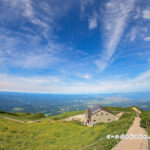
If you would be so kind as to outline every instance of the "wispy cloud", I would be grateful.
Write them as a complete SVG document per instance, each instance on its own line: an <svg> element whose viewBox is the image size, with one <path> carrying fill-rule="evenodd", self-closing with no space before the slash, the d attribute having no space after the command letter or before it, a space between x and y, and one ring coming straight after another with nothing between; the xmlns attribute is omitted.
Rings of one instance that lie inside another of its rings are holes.
<svg viewBox="0 0 150 150"><path fill-rule="evenodd" d="M116 50L126 26L128 22L128 18L130 13L133 9L134 8L135 0L126 0L128 1L120 0L112 0L106 3L103 17L102 21L104 30L104 37L105 39L104 44L105 42L103 54L101 54L101 56L99 60L96 60L96 64L101 72L102 71L107 67L107 66L109 62Z"/></svg>
<svg viewBox="0 0 150 150"><path fill-rule="evenodd" d="M83 74L85 75L80 75L78 76L84 79L91 79L91 75L89 74Z"/></svg>
<svg viewBox="0 0 150 150"><path fill-rule="evenodd" d="M53 76L49 76L41 77L37 76L31 77L22 77L10 75L2 74L0 74L0 91L11 91L28 92L48 92L52 91L52 93L57 91L53 91L53 87L54 89L56 83L57 87L61 81L61 79L57 77ZM48 88L48 90L45 89Z"/></svg>
<svg viewBox="0 0 150 150"><path fill-rule="evenodd" d="M29 54L25 57L24 57L21 59L19 59L15 61L14 59L13 64L13 65L18 66L24 68L38 68L45 69L51 67L53 66L51 65L57 64L60 60L60 58L58 58L50 54L46 53L44 54L39 55L35 54L30 54L29 56Z"/></svg>
<svg viewBox="0 0 150 150"><path fill-rule="evenodd" d="M134 17L134 19L138 19L141 15L141 11L140 7L137 7L136 9L136 13Z"/></svg>
<svg viewBox="0 0 150 150"><path fill-rule="evenodd" d="M14 1L6 0L2 0L0 3L1 6L2 4L2 9L0 9L2 15L0 18L3 23L13 22L11 20L21 22L21 26L19 23L18 28L18 29L22 29L27 28L25 29L31 30L32 29L38 36L42 36L47 39L50 37L55 37L52 30L57 29L55 28L59 26L55 23L55 20L63 16L68 10L71 6L72 3L67 0L65 0L65 4L63 4L59 1L61 0L51 1L38 1L38 5L35 4L35 1L31 0L12 0ZM34 25L34 29L33 30L33 26L26 26L26 23L30 23ZM6 19L7 17L7 21Z"/></svg>
<svg viewBox="0 0 150 150"><path fill-rule="evenodd" d="M7 0L2 0L2 6L3 4L4 8L8 8L9 6L9 11L12 12L13 12L14 17L18 17L20 16L28 18L30 21L36 20L35 16L34 15L35 11L34 13L34 8L32 6L32 1L30 0L21 0L23 1L15 0L11 1ZM6 14L5 11L4 14ZM11 13L10 15L12 15ZM16 9L17 8L19 9Z"/></svg>
<svg viewBox="0 0 150 150"><path fill-rule="evenodd" d="M150 19L150 8L146 8L148 9L143 10L143 18L146 19Z"/></svg>
<svg viewBox="0 0 150 150"><path fill-rule="evenodd" d="M60 77L51 76L39 77L38 76L32 77L24 77L14 76L10 75L0 74L0 90L3 91L10 91L29 92L41 92L46 93L44 92L53 93L96 93L123 92L134 92L145 91L149 91L150 87L150 70L147 70L147 71L141 74L135 78L126 78L118 80L114 80L100 81L100 80L95 83L75 82L71 83L67 81L62 81Z"/></svg>
<svg viewBox="0 0 150 150"><path fill-rule="evenodd" d="M88 19L89 25L89 29L91 30L97 27L98 25L98 18L96 14L95 14Z"/></svg>
<svg viewBox="0 0 150 150"><path fill-rule="evenodd" d="M133 42L136 38L137 33L137 29L135 27L131 29L130 36L130 41Z"/></svg>
<svg viewBox="0 0 150 150"><path fill-rule="evenodd" d="M4 66L17 67L26 69L35 68L39 68L44 69L54 67L52 66L57 65L58 62L62 61L62 59L60 55L62 52L60 51L64 49L64 47L58 44L55 46L53 44L43 47L38 47L38 51L35 50L37 49L32 49L32 47L28 49L25 51L20 48L21 49L15 49L14 47L19 43L18 39L14 39L12 38L8 39L8 37L4 44L0 43L1 48L0 51L0 66ZM9 46L5 46L5 44L9 44ZM11 43L14 42L15 40L15 43Z"/></svg>
<svg viewBox="0 0 150 150"><path fill-rule="evenodd" d="M144 41L150 41L150 37L146 37L145 36Z"/></svg>
<svg viewBox="0 0 150 150"><path fill-rule="evenodd" d="M80 0L81 6L80 5L81 15L84 15L85 13L85 11L87 7L89 4L93 4L94 1L92 0Z"/></svg>
<svg viewBox="0 0 150 150"><path fill-rule="evenodd" d="M16 66L22 68L48 68L61 60L61 52L67 48L63 45L55 41L57 37L54 33L53 30L60 26L56 24L55 20L63 16L67 12L71 5L71 3L67 0L65 4L60 4L60 0L52 1L38 1L38 5L35 5L35 2L32 0L12 0L14 1L6 0L2 0L0 3L1 7L0 8L0 14L1 12L0 20L3 24L0 31L1 36L0 37L0 65L7 65L15 67ZM18 24L16 29L11 29L15 27L10 27L10 23L14 22Z"/></svg>

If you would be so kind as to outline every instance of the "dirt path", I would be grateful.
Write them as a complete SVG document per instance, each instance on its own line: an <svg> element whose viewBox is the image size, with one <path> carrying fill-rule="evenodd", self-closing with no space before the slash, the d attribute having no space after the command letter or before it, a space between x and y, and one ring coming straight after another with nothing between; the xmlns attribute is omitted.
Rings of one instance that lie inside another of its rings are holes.
<svg viewBox="0 0 150 150"><path fill-rule="evenodd" d="M9 120L16 122L23 123L31 124L37 122L41 122L41 120L28 121L27 122L20 120L15 119L7 117L4 117L0 116L1 118Z"/></svg>
<svg viewBox="0 0 150 150"><path fill-rule="evenodd" d="M124 113L125 112L120 112L120 113L116 115L117 117L117 121Z"/></svg>
<svg viewBox="0 0 150 150"><path fill-rule="evenodd" d="M61 120L63 121L70 121L77 120L83 122L85 121L85 114L81 114L79 115L71 116L71 117L64 119Z"/></svg>
<svg viewBox="0 0 150 150"><path fill-rule="evenodd" d="M148 140L146 139L123 139L111 150L148 150ZM128 136L132 134L135 135L140 135L138 134L146 135L146 133L145 129L141 128L140 125L140 119L139 117L135 117L134 123L133 124L129 129L126 135L128 135ZM133 107L133 111L134 109L137 113L141 113L142 112L137 109L138 108Z"/></svg>
<svg viewBox="0 0 150 150"><path fill-rule="evenodd" d="M22 123L26 123L23 121L14 119L6 117L1 117L1 118L13 121Z"/></svg>
<svg viewBox="0 0 150 150"><path fill-rule="evenodd" d="M41 122L41 120L35 120L33 121L29 121L25 123L30 124L37 122Z"/></svg>
<svg viewBox="0 0 150 150"><path fill-rule="evenodd" d="M135 107L131 108L138 113L141 114L141 111L139 110Z"/></svg>

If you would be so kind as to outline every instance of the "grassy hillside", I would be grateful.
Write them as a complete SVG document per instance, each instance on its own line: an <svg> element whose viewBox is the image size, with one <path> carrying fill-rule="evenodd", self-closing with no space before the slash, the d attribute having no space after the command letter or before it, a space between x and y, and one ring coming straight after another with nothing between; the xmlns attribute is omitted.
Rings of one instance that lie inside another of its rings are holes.
<svg viewBox="0 0 150 150"><path fill-rule="evenodd" d="M149 131L148 129L150 129L147 127L150 127L150 111L146 112L143 112L141 115L141 126Z"/></svg>
<svg viewBox="0 0 150 150"><path fill-rule="evenodd" d="M26 121L35 120L45 118L45 116L41 113L34 113L36 114L30 113L11 113L3 111L0 111L0 116L3 117L10 117L10 118L19 120Z"/></svg>
<svg viewBox="0 0 150 150"><path fill-rule="evenodd" d="M100 139L100 142L95 143L95 144L85 148L86 150L89 149L89 150L95 148L95 147L102 150L109 150L119 141L113 140L115 139L108 140L105 138L107 134L125 134L132 123L134 119L136 113L128 111L131 113L127 113L122 116L118 121L116 121L109 123L104 123L98 124L92 127L88 127L76 121L69 122L65 122L58 120L64 118L65 118L69 116L78 114L84 112L71 112L56 116L52 117L47 117L43 119L43 121L30 124L13 122L13 121L0 118L0 150L56 150L76 150L80 148L84 147ZM10 117L12 117L12 115L6 114ZM24 114L24 118L26 118L25 116Z"/></svg>
<svg viewBox="0 0 150 150"><path fill-rule="evenodd" d="M149 135L150 135L150 111L146 111L148 112L142 112L141 117L141 126L146 129Z"/></svg>
<svg viewBox="0 0 150 150"><path fill-rule="evenodd" d="M132 108L133 107L126 108L118 107L114 107L106 106L106 108L110 110L115 114L117 114L121 112L127 112L130 113L128 112L134 113L134 110L130 108Z"/></svg>
<svg viewBox="0 0 150 150"><path fill-rule="evenodd" d="M141 126L146 129L149 136L150 136L150 111L146 111L148 112L142 112L141 117ZM150 138L149 140L149 148L150 146Z"/></svg>
<svg viewBox="0 0 150 150"><path fill-rule="evenodd" d="M65 112L65 113L53 116L49 117L52 119L57 120L68 118L68 117L76 115L85 113L85 111L74 111L70 112Z"/></svg>

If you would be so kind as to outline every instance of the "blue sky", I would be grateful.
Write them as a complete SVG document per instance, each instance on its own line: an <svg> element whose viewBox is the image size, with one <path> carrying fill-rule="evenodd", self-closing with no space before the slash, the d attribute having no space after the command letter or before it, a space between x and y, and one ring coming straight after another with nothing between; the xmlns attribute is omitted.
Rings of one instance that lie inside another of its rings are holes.
<svg viewBox="0 0 150 150"><path fill-rule="evenodd" d="M38 92L43 93L95 93L130 92L149 91L150 87L150 1L134 0L105 0L101 1L97 0L62 0L41 0L1 0L0 3L0 84L0 91Z"/></svg>

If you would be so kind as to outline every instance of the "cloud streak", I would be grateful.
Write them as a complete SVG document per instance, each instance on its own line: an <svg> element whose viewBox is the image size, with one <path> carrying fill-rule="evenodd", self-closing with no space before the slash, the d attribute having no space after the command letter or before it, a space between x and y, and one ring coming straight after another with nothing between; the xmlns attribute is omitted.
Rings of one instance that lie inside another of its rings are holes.
<svg viewBox="0 0 150 150"><path fill-rule="evenodd" d="M0 91L10 91L27 92L56 93L83 93L103 93L126 92L130 92L149 91L150 87L150 70L147 70L147 71L141 74L135 78L130 78L118 80L108 81L97 81L97 83L91 83L77 82L69 83L66 81L62 81L61 78L53 76L37 77L39 76L31 77L19 77L10 75L0 74Z"/></svg>
<svg viewBox="0 0 150 150"><path fill-rule="evenodd" d="M79 1L81 4L80 8L81 12L81 15L84 15L85 13L85 11L88 5L91 4L89 5L93 4L93 0L79 0Z"/></svg>
<svg viewBox="0 0 150 150"><path fill-rule="evenodd" d="M84 79L88 79L86 80L91 79L91 75L89 74L86 74L82 75L77 75L80 77Z"/></svg>
<svg viewBox="0 0 150 150"><path fill-rule="evenodd" d="M51 2L45 1L46 2L38 1L38 5L36 6L34 1L32 0L12 0L14 1L6 0L2 0L2 2L0 3L3 7L2 11L3 17L1 21L6 22L6 19L4 18L7 18L7 22L10 21L16 21L16 20L20 22L20 20L26 24L27 22L32 24L34 25L36 34L44 37L47 38L53 35L53 31L56 25L55 24L55 19L59 17L63 16L68 9L70 5L67 5L67 0L66 2L66 6L62 5L57 5L59 4L59 0L54 1L56 2L50 1ZM20 26L17 27L23 29L24 26L22 22L21 28ZM30 28L32 27L28 26L28 30L32 29ZM9 14L8 15L7 10L9 10ZM35 29L37 28L38 30Z"/></svg>
<svg viewBox="0 0 150 150"><path fill-rule="evenodd" d="M67 0L65 2L65 4L60 4L60 0L52 1L38 1L38 5L32 0L12 0L14 1L6 0L2 0L0 3L0 14L1 12L0 20L3 25L4 26L0 25L1 30L0 31L0 65L23 68L25 69L32 68L39 68L43 69L48 68L57 63L61 60L62 51L67 49L65 45L60 44L57 40L57 36L54 34L53 30L60 26L56 24L56 19L60 18L67 12L71 5L71 3ZM17 27L16 29L15 23L17 23ZM12 27L9 26L12 24Z"/></svg>
<svg viewBox="0 0 150 150"><path fill-rule="evenodd" d="M1 49L3 50L0 49L0 66L18 67L20 68L27 69L47 69L53 67L63 60L64 59L60 57L61 52L60 49L63 50L63 47L60 45L55 46L57 47L53 47L53 45L51 45L44 47L40 48L39 46L38 51L34 50L30 51L30 49L29 49L25 52L20 49L21 50L13 50L5 47L5 50ZM8 43L11 45L14 45L10 43ZM11 39L8 41L11 42ZM13 40L12 41L13 43Z"/></svg>
<svg viewBox="0 0 150 150"><path fill-rule="evenodd" d="M144 40L145 41L149 42L150 41L150 37L145 37Z"/></svg>
<svg viewBox="0 0 150 150"><path fill-rule="evenodd" d="M126 0L128 1L120 0L110 0L110 1L106 3L102 21L104 32L104 40L105 38L104 45L104 50L102 54L101 55L99 60L96 60L96 64L101 72L102 71L107 67L107 66L116 50L122 36L126 26L127 26L129 14L133 10L135 2L135 0Z"/></svg>
<svg viewBox="0 0 150 150"><path fill-rule="evenodd" d="M150 17L150 8L146 8L148 9L143 10L143 17L144 19L148 19L149 21Z"/></svg>
<svg viewBox="0 0 150 150"><path fill-rule="evenodd" d="M97 27L98 26L98 22L97 15L95 14L88 19L89 23L89 29L91 30Z"/></svg>

